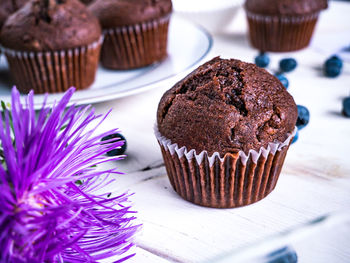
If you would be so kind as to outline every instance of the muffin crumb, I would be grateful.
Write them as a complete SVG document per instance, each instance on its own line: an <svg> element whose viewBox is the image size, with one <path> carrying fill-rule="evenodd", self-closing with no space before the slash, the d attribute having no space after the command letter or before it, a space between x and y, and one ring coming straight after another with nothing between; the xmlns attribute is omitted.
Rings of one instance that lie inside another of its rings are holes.
<svg viewBox="0 0 350 263"><path fill-rule="evenodd" d="M280 82L273 76L263 69L251 64L232 59L223 59L216 57L200 67L165 93L159 105L157 120L159 130L162 135L178 143L179 147L185 146L189 149L194 149L198 152L205 150L210 154L218 151L222 156L227 152L235 152L242 150L247 153L251 149L257 150L261 147L267 147L269 142L284 141L290 133L294 130L297 114L295 102Z"/></svg>

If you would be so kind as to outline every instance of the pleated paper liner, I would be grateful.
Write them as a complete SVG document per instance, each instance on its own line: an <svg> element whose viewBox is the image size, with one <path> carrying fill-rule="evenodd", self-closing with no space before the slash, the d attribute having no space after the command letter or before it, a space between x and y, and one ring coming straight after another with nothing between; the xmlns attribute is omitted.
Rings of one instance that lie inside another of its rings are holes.
<svg viewBox="0 0 350 263"><path fill-rule="evenodd" d="M297 16L280 16L282 17L275 16L259 15L246 11L248 20L250 41L253 46L261 51L283 52L299 50L308 46L310 42L319 14L319 12L307 15Z"/></svg>
<svg viewBox="0 0 350 263"><path fill-rule="evenodd" d="M296 128L283 143L270 143L267 148L262 148L258 151L250 150L248 156L242 151L235 153L227 153L221 158L218 152L209 157L205 150L198 155L194 149L189 151L184 147L179 148L177 144L162 136L155 126L155 134L160 145L170 183L174 189L183 199L202 206L217 208L230 208L248 205L256 202L267 196L275 187L278 179L290 144L295 134Z"/></svg>
<svg viewBox="0 0 350 263"><path fill-rule="evenodd" d="M2 47L2 50L6 56L12 76L16 86L21 92L26 93L33 89L35 93L50 93L63 92L73 86L78 90L88 88L94 82L99 60L100 50L103 38L89 45L66 50L41 52L27 52L17 51Z"/></svg>
<svg viewBox="0 0 350 263"><path fill-rule="evenodd" d="M107 68L124 70L142 67L158 62L166 58L167 54L167 49L168 31L170 16L167 16L160 19L133 25L119 27L112 29L104 30L104 40L101 53L101 61L103 66Z"/></svg>

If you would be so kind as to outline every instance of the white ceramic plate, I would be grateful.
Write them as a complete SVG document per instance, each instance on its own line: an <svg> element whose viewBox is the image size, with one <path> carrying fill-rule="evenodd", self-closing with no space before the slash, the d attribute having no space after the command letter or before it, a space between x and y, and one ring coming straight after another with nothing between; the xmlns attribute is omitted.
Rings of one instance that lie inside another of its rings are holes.
<svg viewBox="0 0 350 263"><path fill-rule="evenodd" d="M126 96L144 91L153 88L159 87L167 82L181 77L197 66L203 60L210 50L212 46L212 37L205 30L178 16L174 15L171 21L169 30L168 53L168 58L160 63L156 64L140 69L124 71L115 71L109 70L99 67L97 74L95 83L88 89L75 92L70 103L83 104L96 103ZM0 69L0 99L6 102L10 101L11 86L13 85L4 56L1 56ZM49 105L61 98L63 93L49 94L48 101ZM40 108L45 95L35 95L35 107Z"/></svg>

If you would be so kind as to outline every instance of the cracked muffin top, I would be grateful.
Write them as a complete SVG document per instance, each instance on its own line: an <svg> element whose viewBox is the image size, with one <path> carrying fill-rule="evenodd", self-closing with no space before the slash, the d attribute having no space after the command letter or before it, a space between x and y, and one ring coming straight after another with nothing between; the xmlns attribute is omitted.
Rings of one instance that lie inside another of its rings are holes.
<svg viewBox="0 0 350 263"><path fill-rule="evenodd" d="M247 154L250 149L258 150L262 147L267 147L269 142L283 142L294 129L297 118L297 107L292 97L286 90L279 80L265 70L253 64L233 59L223 59L216 57L198 68L165 93L159 102L157 114L158 131L173 143L177 143L179 147L186 146L188 150L195 149L198 154L205 149L210 156L215 152L219 152L222 157L226 153L235 153L241 150Z"/></svg>
<svg viewBox="0 0 350 263"><path fill-rule="evenodd" d="M49 51L64 50L87 45L99 40L101 36L101 27L97 18L92 15L84 4L77 0L34 0L29 2L8 18L2 29L0 37L1 44L5 47L21 51Z"/></svg>

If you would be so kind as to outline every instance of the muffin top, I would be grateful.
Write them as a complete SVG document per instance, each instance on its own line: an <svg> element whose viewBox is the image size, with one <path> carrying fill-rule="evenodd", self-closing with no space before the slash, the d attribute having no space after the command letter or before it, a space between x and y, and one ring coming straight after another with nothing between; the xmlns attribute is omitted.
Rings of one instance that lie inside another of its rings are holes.
<svg viewBox="0 0 350 263"><path fill-rule="evenodd" d="M1 0L0 13L0 28L2 27L9 15L10 15L16 11L25 4L29 0Z"/></svg>
<svg viewBox="0 0 350 263"><path fill-rule="evenodd" d="M0 37L1 44L5 47L21 51L48 51L69 49L90 44L98 40L101 36L101 28L98 21L79 0L35 0L29 2L8 18L2 29Z"/></svg>
<svg viewBox="0 0 350 263"><path fill-rule="evenodd" d="M302 15L317 12L328 7L327 0L246 0L245 5L246 10L256 14L269 15Z"/></svg>
<svg viewBox="0 0 350 263"><path fill-rule="evenodd" d="M91 11L98 17L103 28L111 28L115 27L122 26L132 25L144 22L163 17L170 14L172 10L172 4L171 0L95 0L89 7L90 11Z"/></svg>
<svg viewBox="0 0 350 263"><path fill-rule="evenodd" d="M289 133L293 132L297 118L297 107L292 97L278 79L263 69L252 64L232 59L223 59L216 57L198 68L164 94L159 104L157 114L158 131L173 143L177 143L179 147L186 146L188 150L195 149L198 154L205 149L210 155L217 151L222 156L226 153L235 153L241 150L247 154L250 149L259 150L260 146L267 147L269 142L282 142L286 140Z"/></svg>

